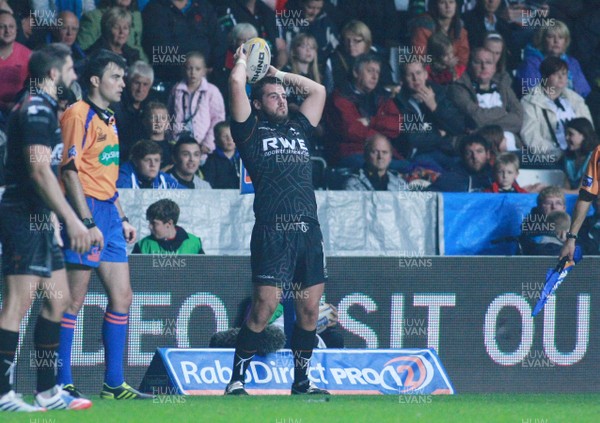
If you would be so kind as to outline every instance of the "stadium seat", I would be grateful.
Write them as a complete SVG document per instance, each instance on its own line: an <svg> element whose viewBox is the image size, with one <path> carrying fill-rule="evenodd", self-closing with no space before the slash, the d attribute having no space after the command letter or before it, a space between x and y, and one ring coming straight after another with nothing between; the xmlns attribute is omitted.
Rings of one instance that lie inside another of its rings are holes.
<svg viewBox="0 0 600 423"><path fill-rule="evenodd" d="M525 186L537 183L541 183L545 185L552 185L562 187L564 186L566 176L562 170L554 169L519 169L519 175L516 182L521 186Z"/></svg>

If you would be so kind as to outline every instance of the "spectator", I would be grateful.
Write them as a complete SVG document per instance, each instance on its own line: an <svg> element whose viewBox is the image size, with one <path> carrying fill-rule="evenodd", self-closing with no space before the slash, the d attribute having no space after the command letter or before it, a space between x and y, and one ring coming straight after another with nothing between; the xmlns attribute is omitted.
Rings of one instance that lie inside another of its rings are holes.
<svg viewBox="0 0 600 423"><path fill-rule="evenodd" d="M231 12L236 23L250 23L257 29L259 36L267 41L272 53L272 62L276 68L281 69L287 62L287 47L282 32L278 26L278 21L274 12L262 0L231 0Z"/></svg>
<svg viewBox="0 0 600 423"><path fill-rule="evenodd" d="M23 88L28 75L28 64L31 51L23 45L15 41L17 32L17 24L15 19L11 13L5 10L0 10L0 112L7 114L16 102L16 96Z"/></svg>
<svg viewBox="0 0 600 423"><path fill-rule="evenodd" d="M187 135L182 135L173 148L173 153L175 164L168 172L172 177L176 179L181 186L190 189L211 189L211 185L207 182L201 179L198 175L198 171L200 164L201 152L200 147L196 141L191 137Z"/></svg>
<svg viewBox="0 0 600 423"><path fill-rule="evenodd" d="M557 211L559 210L550 212L547 216L547 224L544 225L548 227L546 233L541 233L534 237L534 241L531 246L531 249L524 254L537 256L542 255L552 256L556 257L560 254L563 244L566 240L566 234L569 230L571 224L571 220L569 214L563 211Z"/></svg>
<svg viewBox="0 0 600 423"><path fill-rule="evenodd" d="M551 225L548 218L550 213L555 211L566 212L566 203L564 194L561 188L556 186L550 186L543 189L539 194L536 200L537 204L524 219L521 225L521 234L519 239L524 255L536 255L540 250L541 244L545 241L544 237L554 235L554 225Z"/></svg>
<svg viewBox="0 0 600 423"><path fill-rule="evenodd" d="M114 108L119 131L119 140L121 157L123 161L127 160L130 148L138 141L144 138L143 110L147 102L154 79L154 73L152 67L143 61L137 61L130 66L127 72L127 82L125 92L120 101ZM170 158L166 156L162 157L166 160ZM155 134L149 133L150 137Z"/></svg>
<svg viewBox="0 0 600 423"><path fill-rule="evenodd" d="M281 70L283 71L298 74L306 77L316 82L326 86L326 88L332 89L332 82L327 83L323 81L319 68L317 53L318 47L315 39L312 35L304 33L300 33L292 39L290 46L290 58L289 63ZM287 93L288 106L291 111L296 112L302 103L303 99L302 93L296 93L288 88Z"/></svg>
<svg viewBox="0 0 600 423"><path fill-rule="evenodd" d="M182 132L190 133L200 145L202 153L201 164L206 161L207 154L211 153L215 148L214 137L214 126L219 122L225 119L225 110L224 99L216 86L208 82L205 77L207 72L205 59L202 53L193 51L187 53L185 63L185 75L184 80L178 83L171 91L168 108L174 119L173 134L176 139Z"/></svg>
<svg viewBox="0 0 600 423"><path fill-rule="evenodd" d="M290 10L300 10L302 18L306 21L307 25L295 25L286 27L286 43L291 46L292 39L296 37L299 33L306 33L312 35L315 39L318 50L318 63L322 66L321 71L323 72L327 60L339 45L338 32L337 28L324 9L325 0L300 0L298 8ZM289 51L293 51L292 46Z"/></svg>
<svg viewBox="0 0 600 423"><path fill-rule="evenodd" d="M565 132L565 126L566 122L576 117L584 117L591 121L591 115L582 97L567 87L568 64L558 57L547 57L540 66L542 79L542 83L536 87L521 100L524 113L523 126L521 130L521 136L525 145L535 152L546 154L553 151L560 156L568 147Z"/></svg>
<svg viewBox="0 0 600 423"><path fill-rule="evenodd" d="M575 118L565 123L566 131L566 139L568 146L565 157L564 164L564 170L567 177L566 182L567 193L576 194L579 192L579 188L582 177L587 168L593 152L600 143L598 136L594 130L591 122L587 118Z"/></svg>
<svg viewBox="0 0 600 423"><path fill-rule="evenodd" d="M464 117L447 97L443 88L427 79L428 74L422 61L410 63L402 64L401 69L404 82L400 93L396 98L396 104L401 113L403 120L401 138L410 151L402 151L403 155L412 161L427 162L433 162L437 168L452 168L457 162L452 137L464 134Z"/></svg>
<svg viewBox="0 0 600 423"><path fill-rule="evenodd" d="M512 85L512 77L507 71L507 52L505 40L500 34L491 32L492 33L488 33L483 43L483 47L487 49L493 53L496 69L496 77L504 84Z"/></svg>
<svg viewBox="0 0 600 423"><path fill-rule="evenodd" d="M472 52L468 72L464 73L462 77L449 87L448 95L457 107L467 118L467 127L474 130L486 125L495 124L500 125L505 132L506 137L516 143L514 139L519 133L521 129L523 109L507 81L498 77L493 53L487 49L479 47Z"/></svg>
<svg viewBox="0 0 600 423"><path fill-rule="evenodd" d="M119 177L117 181L117 188L152 189L179 189L184 188L170 175L160 171L161 155L161 147L156 143L150 140L140 140L131 148L131 160L120 166L119 173Z"/></svg>
<svg viewBox="0 0 600 423"><path fill-rule="evenodd" d="M519 159L517 155L509 152L505 152L496 156L493 167L494 181L489 189L484 190L484 192L499 193L526 193L529 192L520 187L516 180L519 173Z"/></svg>
<svg viewBox="0 0 600 423"><path fill-rule="evenodd" d="M143 34L143 47L148 56L152 58L151 63L155 71L155 76L162 81L170 85L177 82L178 74L173 71L173 64L181 63L186 54L191 51L200 51L206 59L209 68L222 69L224 61L226 48L225 36L222 32L217 20L217 16L208 0L196 0L192 2L185 0L155 0L148 3L142 14L144 27L148 29Z"/></svg>
<svg viewBox="0 0 600 423"><path fill-rule="evenodd" d="M427 44L427 50L431 58L431 64L426 67L427 72L430 80L440 85L447 85L455 81L460 78L466 69L466 66L458 63L458 60L454 53L454 49L451 41L446 35L441 32L437 32L430 37Z"/></svg>
<svg viewBox="0 0 600 423"><path fill-rule="evenodd" d="M391 139L397 138L399 134L400 114L390 95L378 85L381 66L378 57L373 54L366 54L356 58L353 67L353 81L344 89L339 88L335 90L326 109L328 126L331 134L328 147L331 161L339 166L354 168L361 168L364 163L364 141L379 132ZM398 160L393 160L391 167L396 170L403 170L407 165L406 161ZM395 152L396 159L401 157Z"/></svg>
<svg viewBox="0 0 600 423"><path fill-rule="evenodd" d="M148 221L151 234L137 242L131 254L166 254L170 253L179 254L205 254L202 247L202 243L200 238L186 231L181 227L177 225L180 214L180 209L176 202L169 199L162 199L149 206L146 212L146 218Z"/></svg>
<svg viewBox="0 0 600 423"><path fill-rule="evenodd" d="M492 161L498 154L510 151L514 151L515 149L510 149L507 144L507 140L505 136L502 127L498 125L486 125L478 130L476 134L480 135L485 138L488 142L491 148Z"/></svg>
<svg viewBox="0 0 600 423"><path fill-rule="evenodd" d="M369 53L374 54L378 54L378 50L373 47L371 32L368 26L362 22L357 20L352 20L343 27L341 33L342 42L330 57L327 64L327 72L331 72L333 81L334 88L343 88L350 82L352 78L354 62L358 56ZM390 89L394 89L396 94L399 90L392 79L390 64L384 63L379 56L381 78L380 78L381 84Z"/></svg>
<svg viewBox="0 0 600 423"><path fill-rule="evenodd" d="M240 187L240 158L231 134L229 122L224 121L216 124L214 128L216 147L212 154L208 156L208 158L202 169L205 178L214 189L236 189Z"/></svg>
<svg viewBox="0 0 600 423"><path fill-rule="evenodd" d="M475 8L463 16L464 25L467 31L468 35L469 44L471 48L484 47L488 34L493 32L499 34L503 40L508 40L509 44L507 51L508 68L512 70L516 67L520 60L520 50L518 46L511 43L512 37L512 30L511 25L505 18L504 12L506 8L503 0L478 0Z"/></svg>
<svg viewBox="0 0 600 423"><path fill-rule="evenodd" d="M492 175L490 163L491 153L489 144L486 139L481 136L476 134L464 136L459 144L459 150L462 161L455 169L444 173L427 189L431 191L454 192L480 192L485 190L491 186L492 182Z"/></svg>
<svg viewBox="0 0 600 423"><path fill-rule="evenodd" d="M56 42L60 42L65 44L70 47L72 59L75 63L79 62L86 57L84 50L76 41L80 26L79 20L75 14L69 11L63 11L58 16L59 22L63 23L55 27L48 35L46 41L47 43Z"/></svg>
<svg viewBox="0 0 600 423"><path fill-rule="evenodd" d="M101 37L87 50L90 54L101 49L105 49L120 55L125 59L128 67L140 59L139 51L126 44L129 36L132 19L131 13L126 9L119 7L109 8L102 16L101 23Z"/></svg>
<svg viewBox="0 0 600 423"><path fill-rule="evenodd" d="M583 255L592 255L596 256L600 255L600 196L597 196L594 200L594 214L591 216L587 216L584 221L578 234L578 242L583 250Z"/></svg>
<svg viewBox="0 0 600 423"><path fill-rule="evenodd" d="M452 41L454 52L457 58L459 64L466 66L468 62L470 48L467 33L462 23L460 10L456 0L432 0L428 6L428 12L415 18L409 25L411 30L411 43L415 49L415 54L422 55L427 54L427 42L434 32L441 32L448 36Z"/></svg>
<svg viewBox="0 0 600 423"><path fill-rule="evenodd" d="M170 130L172 119L169 114L167 108L163 103L151 101L147 103L142 113L142 118L145 138L152 140L161 148L161 170L165 171L172 165L171 142Z"/></svg>
<svg viewBox="0 0 600 423"><path fill-rule="evenodd" d="M143 29L142 22L142 15L138 9L136 0L99 0L97 8L81 15L80 29L77 40L82 49L87 50L102 36L102 26L101 21L103 16L109 8L118 7L127 9L131 15L131 21L127 41L127 45L137 51L140 59L147 62L148 58L145 53L142 47L142 33Z"/></svg>
<svg viewBox="0 0 600 423"><path fill-rule="evenodd" d="M582 97L587 97L591 90L590 86L581 69L579 62L573 57L566 54L568 48L570 44L570 32L567 26L561 21L554 20L555 25L551 26L546 25L542 26L536 31L532 45L530 44L525 48L523 61L518 68L515 81L518 86L517 91L522 96L526 95L530 89L540 84L544 77L541 73L541 64L544 59L550 57L555 57L564 60L568 66L568 88L574 91Z"/></svg>
<svg viewBox="0 0 600 423"><path fill-rule="evenodd" d="M408 190L408 185L401 177L389 170L389 166L392 160L392 146L389 140L383 135L379 134L375 134L366 140L364 154L365 163L357 175L352 175L346 182L345 189L355 191L403 191Z"/></svg>

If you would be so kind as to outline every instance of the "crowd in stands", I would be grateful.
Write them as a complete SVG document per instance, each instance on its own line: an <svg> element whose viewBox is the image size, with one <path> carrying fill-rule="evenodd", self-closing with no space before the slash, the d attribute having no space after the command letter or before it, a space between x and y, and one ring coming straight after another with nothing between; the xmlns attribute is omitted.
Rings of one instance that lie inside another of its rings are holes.
<svg viewBox="0 0 600 423"><path fill-rule="evenodd" d="M80 79L61 101L63 108L87 95L81 74L87 55L104 48L123 56L128 66L125 91L120 102L112 105L119 132L121 169L118 186L124 188L182 189L238 189L241 165L229 128L227 81L237 46L255 36L263 37L271 48L273 65L285 71L301 74L325 85L329 97L311 153L333 170L316 180L316 188L330 188L327 175L343 169L349 179L338 186L350 190L404 190L416 186L436 191L473 192L539 192L546 187L540 184L521 186L516 181L520 168L558 169L566 173L562 192L577 193L579 180L598 141L596 129L600 119L600 0L541 1L473 0L345 1L317 0L0 0L0 132L13 105L28 88L27 64L31 51L53 41L69 45ZM302 93L289 91L289 112L296 112L303 100Z"/></svg>

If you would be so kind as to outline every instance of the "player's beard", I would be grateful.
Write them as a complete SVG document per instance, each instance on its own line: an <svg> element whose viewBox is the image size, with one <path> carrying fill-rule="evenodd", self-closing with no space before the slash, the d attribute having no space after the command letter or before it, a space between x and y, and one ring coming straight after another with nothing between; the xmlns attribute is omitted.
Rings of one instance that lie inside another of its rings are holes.
<svg viewBox="0 0 600 423"><path fill-rule="evenodd" d="M70 97L69 94L70 87L66 85L63 79L62 74L56 84L57 91L56 93L58 100L69 100Z"/></svg>
<svg viewBox="0 0 600 423"><path fill-rule="evenodd" d="M263 110L260 111L265 119L275 124L281 124L285 123L288 119L288 114L286 111L285 115L278 115L277 113L273 112L266 112Z"/></svg>

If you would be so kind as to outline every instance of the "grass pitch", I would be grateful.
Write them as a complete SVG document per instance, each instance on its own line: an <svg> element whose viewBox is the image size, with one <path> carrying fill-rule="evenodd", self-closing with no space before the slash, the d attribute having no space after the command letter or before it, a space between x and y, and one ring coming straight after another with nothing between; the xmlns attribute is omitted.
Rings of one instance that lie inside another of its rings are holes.
<svg viewBox="0 0 600 423"><path fill-rule="evenodd" d="M600 422L600 394L465 394L452 396L331 396L327 402L324 397L261 396L239 397L203 397L159 396L147 401L108 401L92 396L94 403L92 409L81 411L55 411L43 413L1 413L0 422L43 423L93 422L104 423L134 422L139 423L161 422L178 423L191 422L262 423L365 422L369 423L416 422L438 423L455 422L508 422L519 423ZM25 397L30 402L32 397Z"/></svg>

